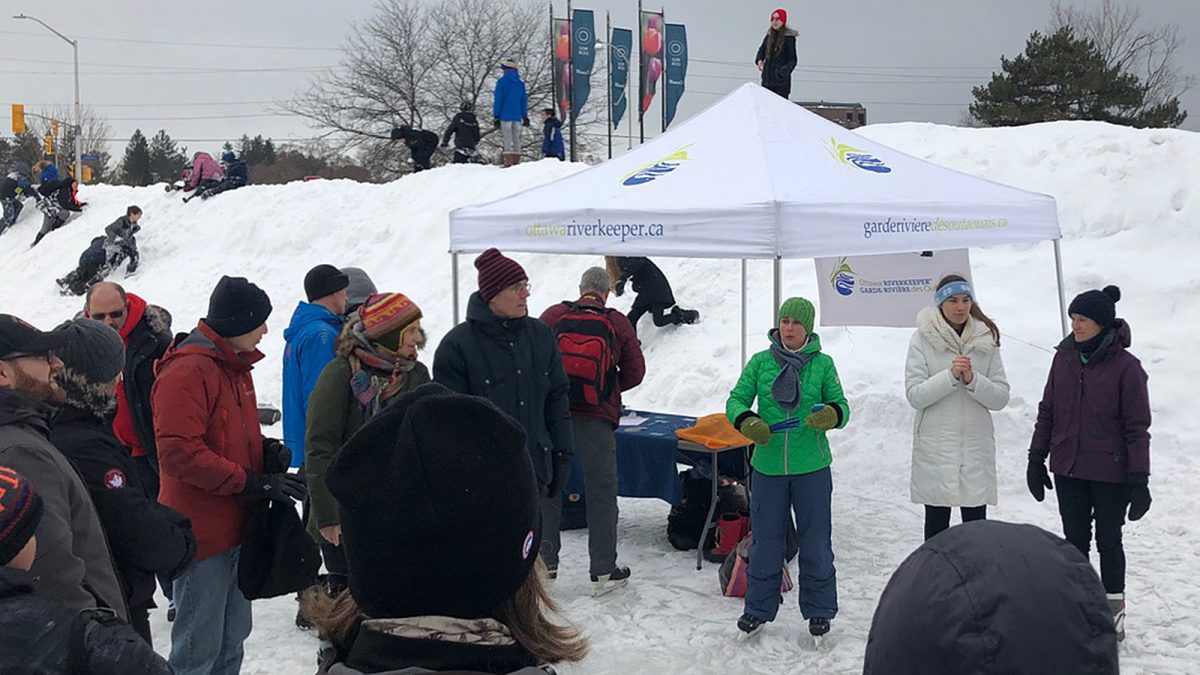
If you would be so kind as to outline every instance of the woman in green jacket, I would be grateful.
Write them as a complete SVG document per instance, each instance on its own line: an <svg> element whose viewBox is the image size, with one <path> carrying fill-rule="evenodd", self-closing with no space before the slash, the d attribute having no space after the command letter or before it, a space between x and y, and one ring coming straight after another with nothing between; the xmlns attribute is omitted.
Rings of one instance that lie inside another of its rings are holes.
<svg viewBox="0 0 1200 675"><path fill-rule="evenodd" d="M320 547L327 571L329 589L335 593L346 587L346 560L341 544L341 531L337 502L325 485L325 475L338 450L367 420L402 394L432 381L427 367L417 360L418 350L425 345L425 335L420 325L421 311L408 297L398 293L373 294L356 312L349 315L335 347L336 357L323 369L309 398L305 441L306 453L305 474L309 489L308 531Z"/></svg>
<svg viewBox="0 0 1200 675"><path fill-rule="evenodd" d="M799 542L799 605L813 637L826 634L837 611L836 579L831 542L831 451L825 432L846 426L850 411L832 358L821 352L819 336L812 332L816 313L811 301L796 296L784 302L778 313L778 328L769 332L771 347L752 356L727 402L727 416L741 433L756 443L752 461L751 520L753 531L744 612L737 625L750 638L775 618L781 602L780 589L790 511L794 511ZM757 413L752 407L757 399Z"/></svg>

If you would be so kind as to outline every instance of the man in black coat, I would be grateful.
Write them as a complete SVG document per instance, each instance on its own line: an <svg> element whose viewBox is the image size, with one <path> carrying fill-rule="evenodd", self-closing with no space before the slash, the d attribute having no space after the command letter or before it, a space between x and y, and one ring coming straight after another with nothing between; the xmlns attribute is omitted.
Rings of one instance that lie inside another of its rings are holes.
<svg viewBox="0 0 1200 675"><path fill-rule="evenodd" d="M626 284L631 281L633 289L637 294L627 318L636 330L639 319L646 313L650 311L655 326L662 327L673 325L697 323L700 314L695 310L686 310L677 306L669 281L658 266L646 257L620 257L618 261L620 273L614 285L614 292L618 297L624 294Z"/></svg>
<svg viewBox="0 0 1200 675"><path fill-rule="evenodd" d="M442 147L447 147L453 135L455 150L451 163L468 163L476 153L476 149L481 137L479 125L471 103L463 103L461 111L457 113L444 133L442 141Z"/></svg>
<svg viewBox="0 0 1200 675"><path fill-rule="evenodd" d="M569 397L569 383L554 333L543 322L528 316L529 279L520 265L493 248L486 251L474 261L479 273L479 291L471 295L467 311L467 320L450 331L442 340L435 354L433 369L434 381L456 392L487 398L520 423L527 435L526 442L538 481L547 500L558 499L570 475L570 458L574 450Z"/></svg>
<svg viewBox="0 0 1200 675"><path fill-rule="evenodd" d="M52 419L50 441L75 465L93 501L110 545L116 571L130 608L130 623L147 642L151 643L148 610L154 607L155 574L169 580L179 575L195 556L196 546L188 518L148 497L129 453L113 435L111 416L116 407L116 380L126 363L122 339L113 329L94 319L76 319L61 326L55 331L67 335L67 345L56 352L65 365L56 375L67 399Z"/></svg>
<svg viewBox="0 0 1200 675"><path fill-rule="evenodd" d="M408 126L403 126L392 129L391 140L403 140L406 146L410 148L414 173L432 168L432 157L438 146L438 137L434 132L418 129L414 129Z"/></svg>

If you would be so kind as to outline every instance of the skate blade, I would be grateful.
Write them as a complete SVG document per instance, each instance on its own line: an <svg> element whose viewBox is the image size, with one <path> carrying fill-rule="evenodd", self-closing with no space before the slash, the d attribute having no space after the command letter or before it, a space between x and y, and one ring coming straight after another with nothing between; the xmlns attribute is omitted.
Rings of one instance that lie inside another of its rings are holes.
<svg viewBox="0 0 1200 675"><path fill-rule="evenodd" d="M628 579L612 582L611 581L599 582L593 582L592 597L596 598L601 597L615 591L628 586Z"/></svg>
<svg viewBox="0 0 1200 675"><path fill-rule="evenodd" d="M737 641L742 642L749 642L758 636L765 628L765 624L763 624L749 632L742 631L739 627L738 632Z"/></svg>

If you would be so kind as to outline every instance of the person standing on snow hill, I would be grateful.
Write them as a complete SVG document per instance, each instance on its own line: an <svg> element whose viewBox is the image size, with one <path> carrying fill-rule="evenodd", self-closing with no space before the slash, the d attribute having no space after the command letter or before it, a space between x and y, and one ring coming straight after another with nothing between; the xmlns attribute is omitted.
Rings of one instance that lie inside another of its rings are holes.
<svg viewBox="0 0 1200 675"><path fill-rule="evenodd" d="M411 159L414 173L432 168L432 158L438 146L438 138L436 134L430 131L412 128L406 125L391 129L391 141L402 140L411 152Z"/></svg>
<svg viewBox="0 0 1200 675"><path fill-rule="evenodd" d="M7 176L0 180L0 206L2 210L0 217L0 234L14 224L22 211L24 199L33 197L37 202L41 198L31 184L28 165L18 163Z"/></svg>
<svg viewBox="0 0 1200 675"><path fill-rule="evenodd" d="M349 277L332 265L322 264L310 269L303 280L307 302L299 302L284 333L285 345L282 377L284 442L291 450L291 468L299 467L305 463L305 431L309 397L322 371L335 354L335 344L342 329L347 305L347 291Z"/></svg>
<svg viewBox="0 0 1200 675"><path fill-rule="evenodd" d="M418 360L418 350L425 346L426 338L420 324L422 310L406 296L397 292L372 295L355 314L350 316L337 341L336 355L322 371L308 400L309 410L305 439L306 454L305 473L311 496L307 527L310 534L320 547L327 572L327 590L334 596L346 587L348 575L337 502L330 493L325 481L328 468L342 446L370 419L405 393L431 381L429 369Z"/></svg>
<svg viewBox="0 0 1200 675"><path fill-rule="evenodd" d="M562 122L556 117L554 108L544 108L541 113L543 125L542 158L556 158L560 161L565 161L565 155L564 142L562 134Z"/></svg>
<svg viewBox="0 0 1200 675"><path fill-rule="evenodd" d="M130 624L148 643L152 644L148 613L154 606L155 574L167 579L176 578L191 561L197 548L188 519L181 514L160 504L147 493L128 450L119 443L112 430L111 416L117 404L116 392L126 357L121 336L112 328L94 319L71 320L56 329L68 335L68 344L56 352L64 366L55 376L66 395L66 402L53 417L49 439L75 465L92 498L113 555L114 566L130 608Z"/></svg>
<svg viewBox="0 0 1200 675"><path fill-rule="evenodd" d="M727 400L726 415L736 428L756 445L752 458L751 511L753 542L750 549L744 612L737 627L750 638L776 617L781 601L780 591L790 510L794 511L799 544L799 571L797 582L801 615L809 621L809 633L818 637L827 634L838 609L835 571L831 540L832 455L826 432L845 427L851 414L833 359L821 351L820 339L813 331L816 310L810 302L798 296L785 301L778 312L778 327L769 332L771 347L752 356ZM757 412L752 408L757 398Z"/></svg>
<svg viewBox="0 0 1200 675"><path fill-rule="evenodd" d="M537 552L543 529L539 512L540 488L528 455L522 426L484 399L456 394L434 383L406 394L373 418L341 448L326 477L342 515L350 572L350 589L335 598L311 592L305 597L305 612L334 651L320 665L320 675L363 675L367 673L512 673L542 675L554 672L548 665L583 660L589 645L576 629L553 621L558 609L547 591Z"/></svg>
<svg viewBox="0 0 1200 675"><path fill-rule="evenodd" d="M693 324L699 321L699 312L695 310L686 310L677 306L670 284L660 268L646 257L616 257L606 256L606 264L613 281L615 295L619 297L624 294L626 284L631 280L633 289L637 294L628 317L635 330L640 319L645 313L650 312L655 326L660 327L683 324Z"/></svg>
<svg viewBox="0 0 1200 675"><path fill-rule="evenodd" d="M528 99L525 83L521 80L516 62L509 57L500 62L502 74L496 83L493 98L493 126L501 131L502 139L502 165L506 167L518 165L521 160L521 130L518 124L528 127L530 123L528 115Z"/></svg>
<svg viewBox="0 0 1200 675"><path fill-rule="evenodd" d="M455 149L451 163L457 164L468 163L476 153L476 149L481 137L481 133L473 104L469 102L464 102L460 110L451 121L442 138L442 148L448 147L452 136L454 137Z"/></svg>
<svg viewBox="0 0 1200 675"><path fill-rule="evenodd" d="M971 286L962 276L950 275L940 280L935 292L936 307L923 310L917 318L918 326L911 339L905 369L906 398L916 411L913 434L911 500L926 507L924 533L926 541L949 527L952 507L960 507L963 522L986 519L987 505L997 504L997 487L994 430L990 412L1003 410L1009 400L1009 388L999 349L1000 333L994 322L980 309Z"/></svg>
<svg viewBox="0 0 1200 675"><path fill-rule="evenodd" d="M1089 552L1093 521L1102 579L1116 624L1118 639L1124 639L1126 559L1121 536L1127 509L1129 521L1139 521L1151 508L1149 487L1151 414L1146 373L1139 360L1130 353L1131 331L1127 321L1117 318L1115 305L1122 295L1116 285L1079 294L1068 307L1073 331L1057 347L1038 412L1030 448L1027 475L1028 488L1036 501L1043 501L1046 489L1056 489L1065 538L1086 556ZM1047 455L1054 482L1049 477L1045 463Z"/></svg>
<svg viewBox="0 0 1200 675"><path fill-rule="evenodd" d="M267 294L244 278L223 276L211 295L207 315L190 334L179 336L159 362L152 394L161 483L159 502L190 518L197 541L196 561L174 582L173 593L178 612L172 627L171 664L178 675L231 674L239 672L244 653L243 644L252 629L251 604L238 587L238 564L246 521L255 502L268 498L289 506L306 495L302 479L290 473L263 474L265 455L278 456L283 445L261 435L251 369L264 356L256 347L266 333L272 307Z"/></svg>
<svg viewBox="0 0 1200 675"><path fill-rule="evenodd" d="M554 508L549 502L558 499L570 476L574 441L571 425L569 383L555 335L547 325L528 315L528 300L531 290L527 274L518 263L493 248L482 253L474 262L478 272L479 290L469 298L466 321L454 328L444 337L436 350L433 367L434 381L456 392L488 398L495 405L521 423L527 434L527 448L545 500L542 508Z"/></svg>
<svg viewBox="0 0 1200 675"><path fill-rule="evenodd" d="M1118 643L1099 579L1088 561L1062 539L1036 526L983 520L957 527L923 544L898 567L880 597L865 648L863 675L922 675L964 673L980 675L1060 675L1065 674L1118 675Z"/></svg>
<svg viewBox="0 0 1200 675"><path fill-rule="evenodd" d="M44 198L38 203L44 215L42 226L30 247L36 246L47 234L65 225L72 212L81 212L87 202L79 202L77 196L78 182L73 178L69 177L62 180L55 179L41 184L38 189L38 193Z"/></svg>
<svg viewBox="0 0 1200 675"><path fill-rule="evenodd" d="M786 99L790 96L793 72L798 63L797 48L796 44L798 33L787 26L788 15L785 9L777 9L772 12L770 19L770 28L764 37L755 58L756 65L762 74L761 78L762 86Z"/></svg>
<svg viewBox="0 0 1200 675"><path fill-rule="evenodd" d="M85 672L94 675L124 675L131 673L150 675L172 675L170 667L130 626L102 617L98 620L90 614L73 611L57 603L35 595L30 587L11 580L8 573L20 574L29 572L39 551L39 541L35 533L46 516L44 501L27 479L7 466L0 466L0 551L0 599L0 673L70 673Z"/></svg>

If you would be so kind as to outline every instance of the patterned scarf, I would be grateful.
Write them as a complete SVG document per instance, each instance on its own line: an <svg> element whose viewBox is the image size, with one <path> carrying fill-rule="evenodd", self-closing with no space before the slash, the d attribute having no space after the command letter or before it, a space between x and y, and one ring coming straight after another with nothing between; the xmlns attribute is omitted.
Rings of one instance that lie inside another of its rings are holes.
<svg viewBox="0 0 1200 675"><path fill-rule="evenodd" d="M801 403L802 389L802 373L814 354L794 352L784 347L781 338L776 332L770 350L774 358L781 368L780 372L772 383L771 393L776 402L788 413L795 411Z"/></svg>
<svg viewBox="0 0 1200 675"><path fill-rule="evenodd" d="M408 374L415 366L417 359L404 357L367 339L361 319L356 319L350 330L356 344L348 359L351 370L350 387L355 397L364 408L368 420L383 408L392 397L404 389Z"/></svg>

